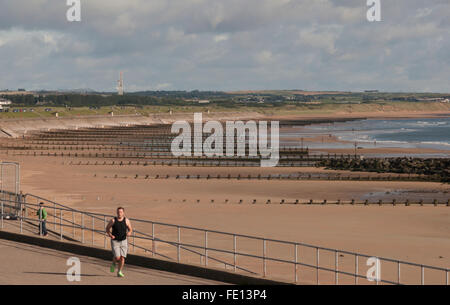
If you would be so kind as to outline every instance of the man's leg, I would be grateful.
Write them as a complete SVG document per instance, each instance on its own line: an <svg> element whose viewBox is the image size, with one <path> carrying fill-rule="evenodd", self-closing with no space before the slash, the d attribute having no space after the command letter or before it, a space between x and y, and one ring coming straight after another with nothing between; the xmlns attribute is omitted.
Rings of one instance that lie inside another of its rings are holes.
<svg viewBox="0 0 450 305"><path fill-rule="evenodd" d="M124 276L122 272L123 267L125 262L125 258L127 254L127 241L125 240L121 242L120 251L120 260L119 265L118 276L122 277Z"/></svg>
<svg viewBox="0 0 450 305"><path fill-rule="evenodd" d="M124 265L125 259L122 255L118 260L119 264L118 262L118 268L120 273L122 270Z"/></svg>
<svg viewBox="0 0 450 305"><path fill-rule="evenodd" d="M114 272L116 267L116 264L118 264L118 259L120 259L120 255L117 252L117 246L115 241L111 239L111 247L113 256L112 261L112 263L110 267L110 272Z"/></svg>
<svg viewBox="0 0 450 305"><path fill-rule="evenodd" d="M43 235L46 236L47 234L46 224L46 220L45 219L42 223Z"/></svg>
<svg viewBox="0 0 450 305"><path fill-rule="evenodd" d="M121 258L115 258L117 257L113 256L112 263L110 267L110 272L114 272L116 267L116 263L117 265L118 263L120 259Z"/></svg>
<svg viewBox="0 0 450 305"><path fill-rule="evenodd" d="M117 274L118 277L124 277L124 274L122 273L122 269L124 265L124 258L122 255L119 259L118 268L119 268Z"/></svg>

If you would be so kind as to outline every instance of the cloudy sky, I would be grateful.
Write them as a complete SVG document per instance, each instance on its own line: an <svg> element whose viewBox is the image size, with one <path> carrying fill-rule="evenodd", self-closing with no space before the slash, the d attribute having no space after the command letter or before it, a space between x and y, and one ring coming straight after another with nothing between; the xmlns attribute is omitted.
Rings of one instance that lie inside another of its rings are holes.
<svg viewBox="0 0 450 305"><path fill-rule="evenodd" d="M366 18L368 7L365 0L81 0L81 22L68 22L66 18L66 0L0 0L0 89L63 89L86 88L109 91L115 90L119 72L124 70L126 91L147 90L195 90L292 89L317 90L352 90L378 89L385 91L450 92L450 0L381 0L381 22L368 22Z"/></svg>

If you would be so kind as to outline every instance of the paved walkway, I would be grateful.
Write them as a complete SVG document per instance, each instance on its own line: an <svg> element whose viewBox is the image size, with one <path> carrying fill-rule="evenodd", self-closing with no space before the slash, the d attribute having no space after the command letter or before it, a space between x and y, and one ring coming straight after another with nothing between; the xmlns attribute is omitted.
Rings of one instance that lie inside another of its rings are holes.
<svg viewBox="0 0 450 305"><path fill-rule="evenodd" d="M104 260L80 255L73 255L69 253L46 248L0 239L0 259L1 263L0 284L53 284L57 285L74 284L126 284L161 285L193 285L226 284L220 282L155 270L125 265L124 272L125 278L118 278L115 273L110 273L109 269L110 263ZM67 259L73 256L79 257L81 264L81 282L71 282L67 281L66 272L71 267L66 265Z"/></svg>

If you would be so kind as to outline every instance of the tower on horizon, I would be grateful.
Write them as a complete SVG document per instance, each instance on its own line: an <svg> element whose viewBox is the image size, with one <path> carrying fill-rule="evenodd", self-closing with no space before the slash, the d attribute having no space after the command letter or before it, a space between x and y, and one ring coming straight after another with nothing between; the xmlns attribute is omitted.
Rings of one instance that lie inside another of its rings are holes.
<svg viewBox="0 0 450 305"><path fill-rule="evenodd" d="M122 95L124 94L123 79L123 72L120 72L120 79L118 81L118 88L117 86L118 91L118 95Z"/></svg>

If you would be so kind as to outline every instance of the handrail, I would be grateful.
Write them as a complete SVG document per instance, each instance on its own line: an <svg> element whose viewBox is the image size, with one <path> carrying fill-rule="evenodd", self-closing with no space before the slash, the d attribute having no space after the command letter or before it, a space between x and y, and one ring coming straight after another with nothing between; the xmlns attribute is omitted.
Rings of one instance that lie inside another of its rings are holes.
<svg viewBox="0 0 450 305"><path fill-rule="evenodd" d="M199 228L190 226L170 224L161 222L131 218L129 219L135 222L152 225L152 234L138 231L134 231L130 244L134 247L152 253L152 255L159 255L168 259L173 259L156 251L155 243L160 242L177 248L177 261L180 262L180 251L184 250L199 256L205 259L205 267L208 259L229 266L234 267L234 271L239 270L257 275L257 273L249 269L236 265L236 256L242 257L255 258L263 261L263 276L266 276L266 261L289 264L293 265L295 269L295 282L297 282L297 266L302 266L315 269L317 273L317 283L319 283L319 271L325 271L335 273L336 277L336 285L338 282L338 274L346 275L354 277L356 284L358 278L366 278L358 273L358 258L369 258L374 256L366 254L313 245L301 242L295 242L227 232ZM23 208L30 208L36 210L39 205L26 202L28 198L33 198L55 204L52 208L55 212L54 216L50 211L47 215L55 217L55 221L47 223L60 226L60 238L63 239L63 227L68 227L75 228L92 232L92 243L94 246L94 233L103 234L105 239L105 232L94 228L94 219L105 221L107 217L114 217L110 215L78 210L32 194L24 194L25 200L21 203L21 209L19 216L22 228L22 220L42 221L39 219L28 218L23 216ZM446 284L448 285L449 268L446 268L426 265L394 259L382 257L374 257L381 261L392 262L398 265L398 281L396 282L379 278L376 283L401 284L400 277L400 265L407 265L421 268L422 284L424 284L424 270L436 270L445 272ZM268 242L292 246L295 246L295 260L285 259L266 255L265 249ZM262 255L247 253L237 250L236 245L236 237L263 242L264 251ZM208 233L219 234L223 236L233 236L235 244L233 250L222 249L208 246ZM205 241L204 245L197 245L186 242L181 242L180 235L180 229L196 231L201 232L205 234ZM297 246L309 248L316 251L316 265L298 261L297 258ZM178 229L178 240L176 241L166 239L156 236L154 229L155 225L163 226ZM338 254L346 254L355 257L355 272L350 272L338 269ZM92 228L85 226L83 222L81 224L67 219L63 219L63 212L69 212L76 213L90 217L92 220ZM334 253L336 257L335 269L322 266L319 263L319 251L323 251ZM220 253L234 256L234 262L232 263L208 255L208 251ZM137 244L135 240L152 241L152 250ZM17 203L17 200L2 200L2 213L5 206L15 207L4 203ZM58 214L55 210L59 211L59 224L57 221ZM3 226L3 212L1 215ZM202 249L204 253L197 251ZM82 241L84 244L84 234ZM106 238L104 244L106 247ZM73 235L75 238L75 230Z"/></svg>
<svg viewBox="0 0 450 305"><path fill-rule="evenodd" d="M192 245L179 243L158 238L148 238L139 236L135 236L135 238L156 241L165 243L176 247L180 245L182 249L190 252L195 254L203 256L203 254L184 247L182 246L190 246ZM100 234L105 233L103 230L96 230L91 228L85 227L75 222L65 219L60 219L70 224L64 224L56 222L47 221L48 224L55 224L66 227L88 230L89 231L93 231ZM81 211L65 206L61 204L55 203L56 204L63 207L58 207L58 210L63 211L75 212L89 216L94 217L94 215L99 216L103 216L114 217L109 215L94 213ZM209 259L228 265L232 265L222 260L213 257L209 257ZM136 245L132 242L129 243L134 247L137 247L149 252L153 252L152 250ZM237 269L248 272L248 273L257 274L245 268L244 268L236 266ZM32 204L24 202L22 204L26 206L39 207L39 204ZM141 232L137 230L134 230L135 233L141 234L148 237L148 234ZM165 255L155 252L155 254L164 257L168 259L173 259ZM32 220L36 221L36 219L24 217L21 217L21 220ZM57 217L57 215L53 215L50 211L46 214L49 216L53 216ZM102 218L97 217L94 219L103 220ZM9 205L5 205L9 207L13 207L15 206ZM15 201L5 200L4 201L13 202ZM37 211L39 209L35 208L33 209ZM130 220L134 220L131 217ZM134 221L140 221L135 219Z"/></svg>
<svg viewBox="0 0 450 305"><path fill-rule="evenodd" d="M327 251L336 251L342 254L355 255L368 258L375 256L366 254L354 252L346 250L335 249L301 242L296 242L274 239L243 234L226 232L222 231L194 227L183 225L179 225L166 223L155 221L145 220L134 218L129 218L130 220L152 224L167 226L177 228L181 228L191 230L214 233L219 234L259 240L264 241L262 240L273 242L294 245L312 248ZM438 270L448 271L450 269L438 267L425 265L411 262L403 261L399 261L403 264L430 268ZM90 212L85 212L81 211L56 203L58 205L72 210L90 215L113 217L115 216L105 214ZM400 260L377 256L378 259L387 261L392 262L397 262ZM44 199L41 197L29 194L24 195L27 196L31 196ZM54 203L53 201L47 200L48 201Z"/></svg>

